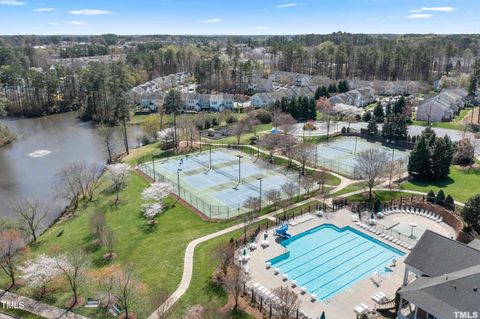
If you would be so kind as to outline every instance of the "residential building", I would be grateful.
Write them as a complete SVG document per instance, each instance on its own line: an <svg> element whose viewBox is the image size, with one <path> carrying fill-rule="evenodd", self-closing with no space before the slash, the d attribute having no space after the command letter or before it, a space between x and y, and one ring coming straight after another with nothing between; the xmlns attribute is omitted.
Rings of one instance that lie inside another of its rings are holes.
<svg viewBox="0 0 480 319"><path fill-rule="evenodd" d="M184 110L189 111L212 111L219 112L225 110L233 110L234 106L234 94L209 94L189 93L186 94L182 94L182 100L184 104Z"/></svg>
<svg viewBox="0 0 480 319"><path fill-rule="evenodd" d="M399 290L400 300L400 306L397 314L399 319L450 319L458 317L459 313L474 315L480 315L480 257L480 252L477 241L467 245L427 230L404 261L405 265L404 286ZM408 283L412 273L416 279Z"/></svg>
<svg viewBox="0 0 480 319"><path fill-rule="evenodd" d="M467 95L467 92L461 89L445 89L437 95L425 100L422 104L417 107L416 118L418 120L432 122L439 122L452 120L464 106L464 101Z"/></svg>
<svg viewBox="0 0 480 319"><path fill-rule="evenodd" d="M334 105L338 104L342 104L351 105L357 107L363 107L372 103L376 100L375 94L375 90L370 87L362 87L357 89L351 90L345 93L341 93L333 96L329 98L330 103Z"/></svg>

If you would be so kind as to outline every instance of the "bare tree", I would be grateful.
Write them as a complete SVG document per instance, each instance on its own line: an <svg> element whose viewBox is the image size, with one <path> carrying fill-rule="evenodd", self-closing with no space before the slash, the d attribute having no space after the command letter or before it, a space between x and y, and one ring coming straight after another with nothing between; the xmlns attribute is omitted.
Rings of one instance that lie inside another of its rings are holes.
<svg viewBox="0 0 480 319"><path fill-rule="evenodd" d="M336 119L334 107L329 101L327 97L321 97L317 102L316 106L317 110L321 113L321 119L325 122L327 129L327 145L329 141L329 139L330 129L333 123Z"/></svg>
<svg viewBox="0 0 480 319"><path fill-rule="evenodd" d="M253 197L251 196L247 198L248 199L244 202L243 206L248 209L252 211L257 212L259 211L261 204L260 199L257 197Z"/></svg>
<svg viewBox="0 0 480 319"><path fill-rule="evenodd" d="M295 183L291 182L287 182L281 186L282 191L283 191L289 200L291 202L292 202L294 195L295 197L296 191L296 187Z"/></svg>
<svg viewBox="0 0 480 319"><path fill-rule="evenodd" d="M83 193L82 180L83 175L85 166L83 162L75 162L63 168L57 173L56 178L56 182L55 187L57 191L58 196L64 198L70 202L73 206L73 212L78 208L79 200Z"/></svg>
<svg viewBox="0 0 480 319"><path fill-rule="evenodd" d="M124 187L127 178L129 174L131 168L128 164L120 163L118 164L112 164L107 166L107 169L108 175L112 184L112 188L116 195L115 202L114 200L115 205L118 203L120 190Z"/></svg>
<svg viewBox="0 0 480 319"><path fill-rule="evenodd" d="M275 189L271 189L266 192L265 196L267 200L268 201L274 205L274 209L276 209L278 204L281 200L282 199L280 190Z"/></svg>
<svg viewBox="0 0 480 319"><path fill-rule="evenodd" d="M283 153L288 159L288 167L290 168L292 165L293 160L295 157L296 151L296 147L299 142L299 140L293 136L287 135L285 135L282 140L282 143Z"/></svg>
<svg viewBox="0 0 480 319"><path fill-rule="evenodd" d="M250 111L247 114L246 123L247 121L248 130L254 134L254 136L257 136L256 131L256 126L260 124L260 121L257 119L256 114L254 110Z"/></svg>
<svg viewBox="0 0 480 319"><path fill-rule="evenodd" d="M239 120L232 128L232 134L236 137L237 141L237 145L240 144L240 140L241 136L245 133L247 128L247 124L246 120Z"/></svg>
<svg viewBox="0 0 480 319"><path fill-rule="evenodd" d="M304 141L300 141L296 147L295 146L294 158L300 163L301 167L301 174L305 176L305 168L307 164L313 161L315 154L313 145Z"/></svg>
<svg viewBox="0 0 480 319"><path fill-rule="evenodd" d="M378 180L386 176L388 172L388 160L389 156L387 152L381 150L373 149L368 149L368 150L358 153L356 167L362 178L366 179L369 190L369 200L373 199L372 198L372 190Z"/></svg>
<svg viewBox="0 0 480 319"><path fill-rule="evenodd" d="M113 251L116 244L116 239L115 235L111 229L105 225L101 234L101 240L103 244L107 249L108 253L106 257L108 259L112 259L114 255Z"/></svg>
<svg viewBox="0 0 480 319"><path fill-rule="evenodd" d="M132 264L128 264L122 269L114 273L112 289L112 293L115 297L121 308L124 310L125 314L124 318L127 319L132 318L132 314L131 311L134 306L140 299L143 292L141 288L141 284L134 274L134 268Z"/></svg>
<svg viewBox="0 0 480 319"><path fill-rule="evenodd" d="M166 291L159 289L155 289L151 294L150 300L150 304L158 308L154 311L154 315L156 319L166 319L168 318L170 314L168 301L169 295Z"/></svg>
<svg viewBox="0 0 480 319"><path fill-rule="evenodd" d="M293 290L286 286L281 286L272 292L279 298L279 302L274 304L277 311L280 319L289 319L293 317L300 305L300 301L298 300L298 296Z"/></svg>
<svg viewBox="0 0 480 319"><path fill-rule="evenodd" d="M89 165L85 165L85 169L83 173L82 180L83 197L89 202L93 200L95 192L98 187L101 175L102 175L102 170L99 166L94 163Z"/></svg>
<svg viewBox="0 0 480 319"><path fill-rule="evenodd" d="M302 186L305 190L307 194L307 196L310 195L310 191L314 188L316 183L314 179L310 177L306 176L301 181Z"/></svg>
<svg viewBox="0 0 480 319"><path fill-rule="evenodd" d="M247 278L246 274L236 265L232 264L229 271L228 275L223 278L222 283L225 290L230 294L231 294L234 300L234 304L233 311L237 310L238 306L238 301L243 289L243 284L246 282Z"/></svg>
<svg viewBox="0 0 480 319"><path fill-rule="evenodd" d="M235 254L235 250L233 245L229 242L225 243L223 243L217 246L214 251L214 257L217 262L218 262L224 276L227 274L228 268L232 263L234 259Z"/></svg>
<svg viewBox="0 0 480 319"><path fill-rule="evenodd" d="M108 163L112 163L113 161L113 151L115 140L115 129L113 126L103 123L101 123L98 127L98 132L99 132L102 145L103 145L108 157Z"/></svg>
<svg viewBox="0 0 480 319"><path fill-rule="evenodd" d="M105 216L103 212L101 211L95 211L90 217L89 221L90 225L90 229L93 236L97 239L101 240L101 237L104 230L106 226Z"/></svg>
<svg viewBox="0 0 480 319"><path fill-rule="evenodd" d="M259 142L261 146L269 151L270 160L273 164L273 159L274 153L277 149L281 148L284 143L284 139L282 138L283 136L278 135L268 134Z"/></svg>
<svg viewBox="0 0 480 319"><path fill-rule="evenodd" d="M24 242L18 232L12 229L0 231L0 269L9 277L10 281L10 285L9 289L15 286L16 282L16 272L18 267L17 262L18 258L17 258L20 251L24 246Z"/></svg>
<svg viewBox="0 0 480 319"><path fill-rule="evenodd" d="M286 134L290 133L292 126L297 123L295 119L289 114L285 113L283 113L277 110L278 111L275 111L272 118L272 122L273 126L279 129L284 133L282 134Z"/></svg>
<svg viewBox="0 0 480 319"><path fill-rule="evenodd" d="M78 293L81 288L85 283L87 278L87 274L89 263L89 261L83 250L77 250L68 255L60 255L56 257L57 266L61 271L63 275L66 279L73 295L73 300L70 306L73 308L78 302Z"/></svg>
<svg viewBox="0 0 480 319"><path fill-rule="evenodd" d="M47 210L41 206L39 201L37 200L32 201L28 199L26 199L23 201L15 203L12 208L19 218L22 224L28 231L32 237L34 242L37 240L37 235L38 229L41 225L42 221L46 218L47 214Z"/></svg>
<svg viewBox="0 0 480 319"><path fill-rule="evenodd" d="M243 215L243 221L244 239L245 244L246 242L246 236L248 228L253 224L257 215L260 205L260 199L256 197L249 197L244 203L244 207L245 207L249 210L244 214Z"/></svg>

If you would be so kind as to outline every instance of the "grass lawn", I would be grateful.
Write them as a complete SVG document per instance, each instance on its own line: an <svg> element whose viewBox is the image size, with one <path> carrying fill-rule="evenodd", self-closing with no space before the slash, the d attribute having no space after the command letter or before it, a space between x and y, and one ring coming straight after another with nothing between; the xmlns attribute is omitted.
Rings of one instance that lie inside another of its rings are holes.
<svg viewBox="0 0 480 319"><path fill-rule="evenodd" d="M379 198L382 202L386 202L391 200L403 198L411 198L412 194L405 193L392 191L373 191L373 197L375 198ZM362 192L362 194L358 194L352 195L348 197L347 198L349 202L360 202L365 200L368 199L368 191L366 191L364 196ZM413 195L413 197L417 197L419 195Z"/></svg>
<svg viewBox="0 0 480 319"><path fill-rule="evenodd" d="M414 120L413 123L415 125L424 126L428 126L440 128L459 130L463 131L465 129L465 125L461 122L465 117L471 109L472 108L465 108L458 113L452 121L448 122L441 122L429 123L425 121L420 121Z"/></svg>
<svg viewBox="0 0 480 319"><path fill-rule="evenodd" d="M211 223L203 221L188 209L178 204L173 207L173 199L166 200L169 208L157 218L158 222L154 231L150 232L143 217L140 212L142 202L140 194L148 184L143 178L133 173L128 179L127 186L120 194L121 203L116 209L111 203L112 195L104 193L108 185L103 178L96 201L85 208L80 208L75 217L61 223L57 223L44 233L36 244L32 245L30 251L24 258L29 258L41 253L49 254L53 251L67 252L77 248L84 248L87 252L88 258L92 260L91 270L95 271L109 264L102 256L107 252L105 248L98 249L91 244L92 240L89 229L89 217L96 211L105 212L107 222L115 235L117 244L114 250L119 256L112 262L123 264L130 262L134 264L136 273L140 279L151 291L158 288L170 293L174 291L180 282L183 266L183 256L187 245L191 240L222 229L239 222L233 221L222 223ZM64 286L48 297L47 302L63 308L70 297L70 291ZM90 282L81 292L83 297L98 297L97 289L98 285L94 282ZM88 310L82 307L77 311L93 318L100 318L104 315L94 310ZM23 295L31 296L31 292L24 286L17 292ZM6 277L0 275L0 283L3 288L7 283ZM56 236L62 231L62 236ZM147 313L151 309L144 309Z"/></svg>
<svg viewBox="0 0 480 319"><path fill-rule="evenodd" d="M368 187L367 182L361 181L363 182L358 182L348 185L344 188L339 191L332 194L332 197L338 197L345 194L365 189L369 188Z"/></svg>
<svg viewBox="0 0 480 319"><path fill-rule="evenodd" d="M480 193L480 168L469 169L456 166L451 166L451 172L448 178L444 180L432 182L426 181L418 181L414 180L403 183L399 186L403 189L421 191L426 193L432 190L436 193L442 188L446 196L449 194L456 200L464 203L471 197L479 193Z"/></svg>
<svg viewBox="0 0 480 319"><path fill-rule="evenodd" d="M202 137L202 141L204 141L207 143L212 143L233 144L237 144L237 139L234 135L219 139L209 139L205 137ZM272 129L272 125L273 124L270 123L266 124L260 124L256 126L256 131L257 135L262 135L264 131L270 130ZM242 134L240 138L240 144L250 144L250 138L255 135L252 133L245 133L247 134Z"/></svg>

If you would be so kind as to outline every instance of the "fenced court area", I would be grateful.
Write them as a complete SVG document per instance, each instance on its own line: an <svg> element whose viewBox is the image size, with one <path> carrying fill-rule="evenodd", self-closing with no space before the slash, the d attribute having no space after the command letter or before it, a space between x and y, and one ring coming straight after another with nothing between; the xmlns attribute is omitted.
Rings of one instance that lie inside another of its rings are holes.
<svg viewBox="0 0 480 319"><path fill-rule="evenodd" d="M228 219L244 213L249 210L242 206L249 197L260 198L260 184L261 182L262 206L270 204L266 201L266 192L272 189L277 189L281 191L281 186L289 182L294 183L301 194L305 190L298 185L299 176L298 172L291 172L280 166L275 166L253 156L234 150L222 148L218 149L206 150L200 153L196 153L164 159L158 159L139 164L138 168L156 181L170 183L175 193L210 219Z"/></svg>
<svg viewBox="0 0 480 319"><path fill-rule="evenodd" d="M378 142L369 141L358 137L347 137L343 136L335 139L327 143L321 143L316 146L316 164L329 170L333 171L351 178L357 179L361 178L360 174L356 168L356 155L361 152L370 149L379 149L388 152L390 156L389 160L391 160L392 156L395 161L401 161L404 163L405 169L408 162L409 150L389 147L385 146Z"/></svg>

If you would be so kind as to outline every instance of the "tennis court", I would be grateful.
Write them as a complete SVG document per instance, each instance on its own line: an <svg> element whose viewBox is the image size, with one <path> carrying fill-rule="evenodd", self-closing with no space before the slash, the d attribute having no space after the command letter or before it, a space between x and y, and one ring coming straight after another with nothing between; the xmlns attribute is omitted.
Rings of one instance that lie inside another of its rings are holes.
<svg viewBox="0 0 480 319"><path fill-rule="evenodd" d="M281 191L281 186L289 182L295 183L298 188L298 172L289 172L283 167L277 167L253 156L234 150L221 148L198 153L147 162L139 165L139 169L157 181L166 182L172 185L174 192L191 205L210 218L223 219L234 217L247 211L243 206L248 197L260 197L260 178L262 185L262 205L270 204L265 200L265 193L272 189L277 189ZM303 187L299 191L304 192Z"/></svg>
<svg viewBox="0 0 480 319"><path fill-rule="evenodd" d="M327 144L327 143L318 144L316 151L317 156L317 165L352 178L358 179L361 176L355 167L357 162L356 158L356 154L369 149L377 149L387 151L390 157L389 160L393 157L394 161L400 161L404 162L405 168L408 161L409 150L388 147L378 142L369 141L361 138L351 137L347 137L343 136L335 139Z"/></svg>

